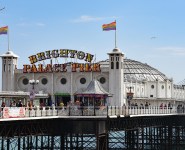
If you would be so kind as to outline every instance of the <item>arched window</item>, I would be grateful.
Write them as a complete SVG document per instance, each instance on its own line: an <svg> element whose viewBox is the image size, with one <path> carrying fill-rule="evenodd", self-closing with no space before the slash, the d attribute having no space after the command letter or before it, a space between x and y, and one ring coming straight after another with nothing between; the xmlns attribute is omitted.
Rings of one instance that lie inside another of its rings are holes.
<svg viewBox="0 0 185 150"><path fill-rule="evenodd" d="M4 65L4 69L3 69L5 73L6 69L6 60L3 61Z"/></svg>
<svg viewBox="0 0 185 150"><path fill-rule="evenodd" d="M119 62L116 62L116 69L119 69Z"/></svg>
<svg viewBox="0 0 185 150"><path fill-rule="evenodd" d="M111 62L111 69L114 69L114 62Z"/></svg>

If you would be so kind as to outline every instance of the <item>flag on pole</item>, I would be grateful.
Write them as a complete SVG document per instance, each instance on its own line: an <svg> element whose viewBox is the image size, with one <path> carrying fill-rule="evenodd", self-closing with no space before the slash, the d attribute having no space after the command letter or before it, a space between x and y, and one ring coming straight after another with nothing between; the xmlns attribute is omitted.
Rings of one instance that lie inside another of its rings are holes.
<svg viewBox="0 0 185 150"><path fill-rule="evenodd" d="M4 26L6 27L1 27L0 30L0 35L3 34L7 34L8 32L8 26Z"/></svg>
<svg viewBox="0 0 185 150"><path fill-rule="evenodd" d="M105 31L116 30L116 21L113 22L108 24L103 24L102 27L103 31Z"/></svg>

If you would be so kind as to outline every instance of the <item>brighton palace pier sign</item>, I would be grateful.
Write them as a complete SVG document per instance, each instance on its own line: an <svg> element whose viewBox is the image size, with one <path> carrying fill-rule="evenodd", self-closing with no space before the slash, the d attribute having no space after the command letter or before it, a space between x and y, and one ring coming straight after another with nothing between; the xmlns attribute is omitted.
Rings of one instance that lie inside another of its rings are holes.
<svg viewBox="0 0 185 150"><path fill-rule="evenodd" d="M23 73L37 73L56 72L67 72L67 65L66 63L62 64L52 64L52 63L44 65L42 64L35 65L35 63L40 62L38 61L43 61L47 59L58 58L58 57L65 58L77 58L77 59L86 61L88 63L75 63L71 62L71 71L74 72L78 71L83 72L99 72L101 71L100 66L100 64L96 63L91 63L93 59L94 55L88 54L90 53L85 53L82 51L73 50L67 49L62 49L58 50L50 50L43 52L38 53L27 58L29 58L31 64L29 65L23 65Z"/></svg>

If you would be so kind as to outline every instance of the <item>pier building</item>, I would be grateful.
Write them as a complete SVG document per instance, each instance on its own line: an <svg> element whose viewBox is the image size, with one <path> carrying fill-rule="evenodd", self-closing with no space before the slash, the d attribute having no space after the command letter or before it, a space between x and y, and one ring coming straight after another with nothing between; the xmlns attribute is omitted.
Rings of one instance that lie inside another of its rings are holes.
<svg viewBox="0 0 185 150"><path fill-rule="evenodd" d="M29 82L32 79L40 81L34 88L34 101L35 105L39 105L44 102L47 106L54 102L58 106L62 99L65 105L70 102L81 101L90 105L96 101L96 105L112 105L110 106L136 105L141 107L145 105L166 106L183 105L185 100L185 90L184 85L175 85L172 78L169 78L164 74L155 68L145 63L139 61L126 58L123 52L119 48L115 48L108 53L108 59L97 62L95 56L89 53L81 51L65 49L47 51L43 52L39 52L36 54L28 57L30 64L24 64L22 68L18 69L18 61L19 57L12 51L8 51L1 55L2 61L2 92L0 92L1 102L4 101L9 105L12 99L18 100L20 99L26 102L30 99L30 94L33 89ZM78 62L80 61L85 61L85 63ZM47 60L50 64L46 64ZM88 91L89 87L92 91ZM63 63L60 63L62 59Z"/></svg>

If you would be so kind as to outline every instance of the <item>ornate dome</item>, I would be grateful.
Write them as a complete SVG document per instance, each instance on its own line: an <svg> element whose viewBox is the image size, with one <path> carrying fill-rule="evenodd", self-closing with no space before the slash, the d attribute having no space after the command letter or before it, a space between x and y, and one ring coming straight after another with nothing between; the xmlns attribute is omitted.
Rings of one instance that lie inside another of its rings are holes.
<svg viewBox="0 0 185 150"><path fill-rule="evenodd" d="M124 80L130 82L138 82L151 81L155 81L159 80L160 81L169 80L166 75L162 73L156 69L152 67L145 63L141 63L141 62L125 58L124 61ZM108 67L109 63L109 60L105 60L107 61L101 61L100 63L102 67Z"/></svg>
<svg viewBox="0 0 185 150"><path fill-rule="evenodd" d="M138 61L133 60L129 59L124 59L124 72L125 80L134 81L134 80L145 81L145 80L148 81L157 81L155 80L163 81L168 79L165 75L156 69L152 67L145 63L145 64Z"/></svg>
<svg viewBox="0 0 185 150"><path fill-rule="evenodd" d="M0 56L1 57L13 57L18 58L18 56L17 55L12 52L14 51L7 51L6 53Z"/></svg>

